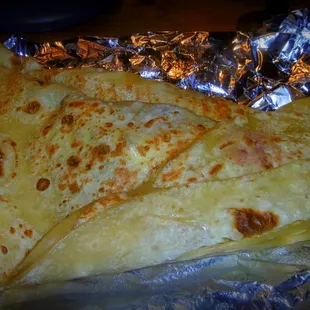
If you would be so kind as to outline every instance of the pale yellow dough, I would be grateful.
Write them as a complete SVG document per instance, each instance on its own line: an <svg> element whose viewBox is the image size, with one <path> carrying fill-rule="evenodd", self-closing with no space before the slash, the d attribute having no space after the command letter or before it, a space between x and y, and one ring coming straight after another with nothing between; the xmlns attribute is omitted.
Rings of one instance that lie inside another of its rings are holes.
<svg viewBox="0 0 310 310"><path fill-rule="evenodd" d="M304 99L272 113L261 112L239 106L223 99L215 99L163 83L145 80L135 75L124 73L110 73L95 69L43 70L34 62L14 55L0 47L0 281L2 287L64 280L101 273L115 273L168 262L245 249L265 248L309 239L310 199L310 132L309 99Z"/></svg>

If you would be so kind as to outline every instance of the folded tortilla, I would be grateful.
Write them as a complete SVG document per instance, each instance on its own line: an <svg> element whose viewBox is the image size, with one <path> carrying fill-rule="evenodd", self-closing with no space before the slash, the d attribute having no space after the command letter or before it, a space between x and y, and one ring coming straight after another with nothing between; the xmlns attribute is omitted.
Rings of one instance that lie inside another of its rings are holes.
<svg viewBox="0 0 310 310"><path fill-rule="evenodd" d="M48 70L32 70L36 66L29 61L26 70L22 59L17 67L8 62L6 53L1 61L0 82L0 282L3 287L64 280L101 273L115 273L163 263L240 250L271 247L309 239L309 227L310 145L308 100L303 100L273 113L243 111L231 114L219 123L213 109L207 116L197 110L198 105L191 109L185 98L185 109L182 104L148 103L136 101L101 101L99 95L76 85L57 80L57 76L70 76L70 71L59 73L44 83L33 71L45 75L55 75ZM151 89L154 95L163 84L137 83L141 89ZM108 79L108 73L96 71L89 81L90 86L94 74L100 79ZM87 80L90 71L80 69L72 73L80 72ZM167 86L173 94L171 98L177 98L179 90ZM121 88L124 80L117 80L115 86ZM158 96L164 101L165 95L164 89ZM121 99L131 98L128 90ZM199 98L204 95L190 93L192 97Z"/></svg>
<svg viewBox="0 0 310 310"><path fill-rule="evenodd" d="M242 115L246 113L255 113L256 110L232 102L222 98L214 98L189 90L183 90L178 87L168 83L145 79L136 74L124 72L112 72L106 71L101 68L54 69L46 70L42 70L36 62L29 58L25 58L15 55L0 45L0 65L10 69L17 70L35 78L40 83L47 84L54 82L78 89L85 95L94 98L106 101L139 101L149 103L159 103L172 104L189 110L199 115L206 116L217 121L231 119L238 115Z"/></svg>

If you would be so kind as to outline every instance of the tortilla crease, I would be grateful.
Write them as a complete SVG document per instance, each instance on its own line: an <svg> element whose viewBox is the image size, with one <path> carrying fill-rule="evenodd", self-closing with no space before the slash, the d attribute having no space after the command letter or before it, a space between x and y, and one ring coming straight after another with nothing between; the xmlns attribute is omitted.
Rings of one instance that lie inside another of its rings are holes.
<svg viewBox="0 0 310 310"><path fill-rule="evenodd" d="M0 48L0 174L0 286L5 287L70 279L94 274L120 272L168 262L245 249L265 248L309 239L309 227L310 145L308 100L302 100L272 113L259 112L231 114L222 121L217 122L195 111L199 104L190 110L178 105L132 101L101 101L94 90L96 98L86 97L84 88L52 78L43 82L32 74L36 65L30 61L18 60ZM154 86L137 82L141 89L150 87L155 94L161 86ZM99 79L107 79L108 73L95 71ZM90 71L79 69L79 73L86 78ZM130 91L126 90L123 99L130 99ZM121 81L115 81L115 87L123 88ZM51 74L49 70L38 70L43 74ZM176 97L177 91L167 86ZM190 93L197 98L204 95Z"/></svg>

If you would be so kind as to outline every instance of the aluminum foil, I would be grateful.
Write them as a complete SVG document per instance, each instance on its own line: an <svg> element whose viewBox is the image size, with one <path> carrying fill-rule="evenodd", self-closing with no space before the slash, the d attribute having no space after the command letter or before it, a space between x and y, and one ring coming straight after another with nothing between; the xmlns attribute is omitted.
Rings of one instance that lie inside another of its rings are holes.
<svg viewBox="0 0 310 310"><path fill-rule="evenodd" d="M118 38L108 37L82 37L66 41L32 43L20 37L13 36L4 42L5 46L20 55L32 57L45 68L101 67L113 71L127 71L136 73L145 78L166 81L187 89L191 89L213 96L221 96L261 110L274 110L290 102L296 98L310 95L310 18L308 9L293 11L279 23L279 17L267 22L264 26L255 33L225 33L191 32L187 33L173 32L151 32Z"/></svg>
<svg viewBox="0 0 310 310"><path fill-rule="evenodd" d="M268 111L275 110L297 98L310 95L310 17L307 9L292 12L286 17L278 17L267 22L254 33L223 33L193 32L189 33L171 32L151 32L119 38L107 37L82 37L63 42L58 41L54 42L32 43L20 37L12 36L4 42L5 46L20 55L32 57L45 68L101 67L113 71L129 71L140 75L145 78L169 82L184 88L191 89L213 96L220 96L257 109ZM305 309L310 309L310 242L275 249L257 252L247 252L208 258L182 263L168 264L112 276L98 276L66 282L11 290L0 294L0 304L15 304L13 308L32 309L137 309Z"/></svg>
<svg viewBox="0 0 310 310"><path fill-rule="evenodd" d="M33 310L40 309L70 309L75 310L106 309L117 310L122 309L149 310L161 309L178 310L183 309L216 309L220 310L249 309L265 310L274 309L309 309L310 279L310 242L295 245L258 252L248 252L202 259L195 261L163 265L111 276L97 276L71 281L11 290L6 294L4 303L15 303L14 309Z"/></svg>

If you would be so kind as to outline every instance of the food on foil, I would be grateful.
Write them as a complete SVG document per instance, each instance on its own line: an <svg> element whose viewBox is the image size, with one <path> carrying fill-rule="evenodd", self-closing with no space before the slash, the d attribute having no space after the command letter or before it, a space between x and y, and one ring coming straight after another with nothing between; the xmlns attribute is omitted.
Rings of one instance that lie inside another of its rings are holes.
<svg viewBox="0 0 310 310"><path fill-rule="evenodd" d="M221 98L212 98L200 93L188 90L184 91L174 85L164 82L160 82L153 80L147 80L133 73L119 72L109 72L99 68L79 68L75 69L69 69L33 70L27 73L43 83L56 82L78 89L88 96L107 101L120 101L124 100L139 101L151 103L166 103L176 105L190 110L199 115L203 115L217 121L221 120L230 119L237 115L242 115L245 111L254 113L256 110L241 105L231 104L231 101Z"/></svg>
<svg viewBox="0 0 310 310"><path fill-rule="evenodd" d="M191 259L209 255L247 249L267 248L309 239L310 200L308 196L310 188L310 136L308 129L310 125L309 100L302 100L271 113L262 112L240 106L231 102L212 98L163 83L145 80L128 73L112 73L86 68L58 71L41 69L35 62L17 57L1 47L0 52L0 209L0 276L2 287L66 280L95 274L121 272L168 262Z"/></svg>

